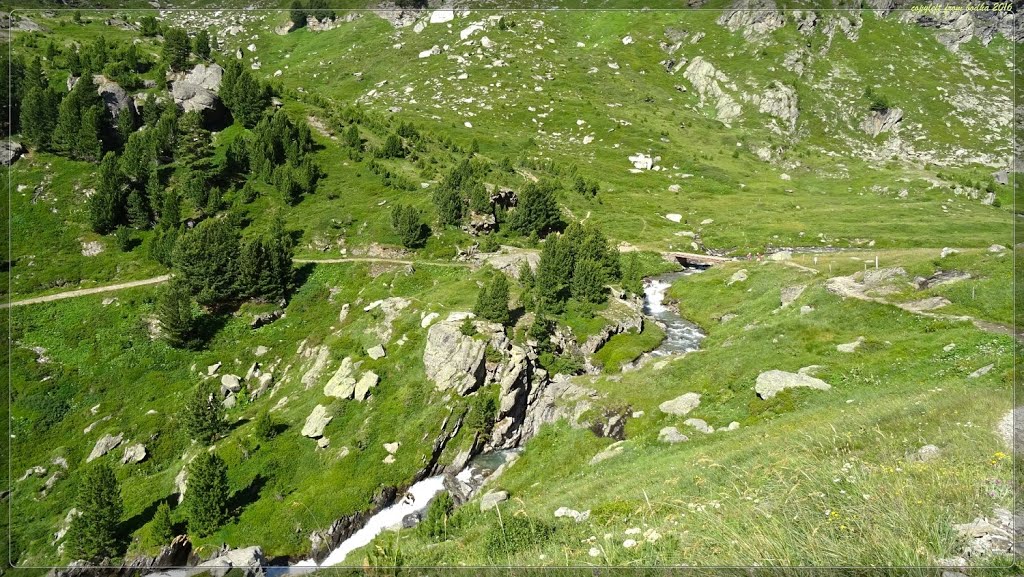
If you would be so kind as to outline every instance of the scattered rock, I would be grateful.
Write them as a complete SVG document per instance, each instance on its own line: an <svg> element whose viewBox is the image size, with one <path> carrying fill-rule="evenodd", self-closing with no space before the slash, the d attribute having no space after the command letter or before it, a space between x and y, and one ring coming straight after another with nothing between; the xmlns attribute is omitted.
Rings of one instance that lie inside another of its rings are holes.
<svg viewBox="0 0 1024 577"><path fill-rule="evenodd" d="M395 454L401 445L402 444L398 441L388 443L384 443L383 446L388 454Z"/></svg>
<svg viewBox="0 0 1024 577"><path fill-rule="evenodd" d="M221 385L220 390L222 395L225 395L229 393L238 393L241 389L241 381L239 376L230 374L226 374L221 377Z"/></svg>
<svg viewBox="0 0 1024 577"><path fill-rule="evenodd" d="M681 222L682 218L682 215L677 213L669 213L665 215L666 219L671 221L672 222L677 223Z"/></svg>
<svg viewBox="0 0 1024 577"><path fill-rule="evenodd" d="M748 278L748 273L746 269L740 269L733 274L730 278L731 279L727 282L727 286L740 282L745 282Z"/></svg>
<svg viewBox="0 0 1024 577"><path fill-rule="evenodd" d="M95 256L103 252L104 248L103 244L99 241L82 241L81 244L82 247L81 252L82 256L90 257Z"/></svg>
<svg viewBox="0 0 1024 577"><path fill-rule="evenodd" d="M365 400L369 393L369 391L377 385L379 381L378 375L371 371L367 371L354 386L353 396L355 400L360 401Z"/></svg>
<svg viewBox="0 0 1024 577"><path fill-rule="evenodd" d="M806 285L796 285L798 286L786 287L781 290L780 299L781 307L785 308L792 303L798 298L800 297L806 288Z"/></svg>
<svg viewBox="0 0 1024 577"><path fill-rule="evenodd" d="M1016 445L1017 447L1024 446L1024 406L1013 409L1006 413L998 423L996 432L1009 450L1013 451Z"/></svg>
<svg viewBox="0 0 1024 577"><path fill-rule="evenodd" d="M853 353L862 345L865 340L864 336L859 336L855 341L848 343L836 345L836 349L838 352L849 353Z"/></svg>
<svg viewBox="0 0 1024 577"><path fill-rule="evenodd" d="M988 248L988 253L1004 253L1007 249L1004 245L994 244Z"/></svg>
<svg viewBox="0 0 1024 577"><path fill-rule="evenodd" d="M222 365L222 363L218 361L218 362L214 364L207 367L207 374L210 376L214 376L218 372Z"/></svg>
<svg viewBox="0 0 1024 577"><path fill-rule="evenodd" d="M786 372L779 370L769 370L758 375L755 385L755 391L760 399L770 399L783 390L788 388L803 387L821 390L828 390L832 387L822 380L803 374Z"/></svg>
<svg viewBox="0 0 1024 577"><path fill-rule="evenodd" d="M321 449L325 449L329 447L330 443L330 439L326 437L322 437L317 440L317 447Z"/></svg>
<svg viewBox="0 0 1024 577"><path fill-rule="evenodd" d="M666 443L673 444L681 442L685 442L689 440L687 436L680 433L676 427L672 426L668 426L661 429L659 433L658 440Z"/></svg>
<svg viewBox="0 0 1024 577"><path fill-rule="evenodd" d="M134 464L143 461L147 456L147 452L145 446L140 443L125 447L123 456L121 460L122 464Z"/></svg>
<svg viewBox="0 0 1024 577"><path fill-rule="evenodd" d="M123 441L123 433L119 433L117 436L105 435L97 441L93 449L85 462L90 462L106 454L111 450L117 447Z"/></svg>
<svg viewBox="0 0 1024 577"><path fill-rule="evenodd" d="M590 462L590 465L594 465L608 459L616 456L622 453L624 449L624 441L617 441L604 449L593 457Z"/></svg>
<svg viewBox="0 0 1024 577"><path fill-rule="evenodd" d="M681 416L686 415L700 405L701 395L697 393L690 392L679 396L671 400L663 402L659 405L659 409L664 413Z"/></svg>
<svg viewBox="0 0 1024 577"><path fill-rule="evenodd" d="M462 334L461 328L463 315L454 314L446 320L432 325L428 331L423 360L426 375L435 382L438 390L454 390L462 396L476 389L482 382L486 369L484 361L486 341Z"/></svg>
<svg viewBox="0 0 1024 577"><path fill-rule="evenodd" d="M714 428L710 426L707 422L701 419L693 418L689 418L684 421L684 424L693 428L702 433L709 434L714 432Z"/></svg>
<svg viewBox="0 0 1024 577"><path fill-rule="evenodd" d="M872 111L868 115L861 123L860 128L866 133L873 138L884 132L893 131L903 118L903 113L901 109L897 108L892 108L884 111Z"/></svg>
<svg viewBox="0 0 1024 577"><path fill-rule="evenodd" d="M973 378L978 378L987 374L994 368L994 364L989 364L978 369L969 374L967 378L975 379Z"/></svg>
<svg viewBox="0 0 1024 577"><path fill-rule="evenodd" d="M354 369L351 358L345 357L337 370L324 387L324 394L333 397L347 399L352 397L355 389L356 381L353 375Z"/></svg>
<svg viewBox="0 0 1024 577"><path fill-rule="evenodd" d="M777 262L787 261L792 259L792 252L787 250L775 252L767 256L767 260Z"/></svg>
<svg viewBox="0 0 1024 577"><path fill-rule="evenodd" d="M815 310L813 306L805 305L800 307L800 314L803 315L809 314Z"/></svg>
<svg viewBox="0 0 1024 577"><path fill-rule="evenodd" d="M22 476L18 478L16 482L21 482L32 476L43 477L47 472L47 468L40 466L33 466L26 470Z"/></svg>
<svg viewBox="0 0 1024 577"><path fill-rule="evenodd" d="M962 554L968 558L982 558L994 555L1013 555L1019 547L1015 547L1014 526L1020 527L1024 525L1024 519L1019 515L1015 516L1008 510L997 507L992 518L978 517L972 522L952 526L966 543Z"/></svg>
<svg viewBox="0 0 1024 577"><path fill-rule="evenodd" d="M563 506L558 508L554 513L555 518L562 518L564 517L573 519L575 522L580 523L589 519L590 514L589 510L581 512Z"/></svg>
<svg viewBox="0 0 1024 577"><path fill-rule="evenodd" d="M252 319L250 322L250 328L255 330L271 323L283 317L284 315L284 311L279 309L278 310L270 311L253 315Z"/></svg>
<svg viewBox="0 0 1024 577"><path fill-rule="evenodd" d="M505 491L488 491L482 498L480 504L480 511L486 511L494 508L499 504L509 499L509 493Z"/></svg>
<svg viewBox="0 0 1024 577"><path fill-rule="evenodd" d="M238 573L244 577L250 577L266 574L265 568L269 562L264 556L262 548L257 545L240 549L229 550L217 557L198 564L198 568L206 569L214 577L225 577L230 571L232 575Z"/></svg>
<svg viewBox="0 0 1024 577"><path fill-rule="evenodd" d="M333 417L328 415L326 407L318 404L307 418L301 431L301 435L312 438L318 438L323 436L325 427L329 424Z"/></svg>
<svg viewBox="0 0 1024 577"><path fill-rule="evenodd" d="M941 250L940 254L940 258L945 258L952 255L959 253L959 250L948 247L946 247Z"/></svg>
<svg viewBox="0 0 1024 577"><path fill-rule="evenodd" d="M371 348L366 351L368 356L373 360L377 360L386 356L385 348L380 344L379 344Z"/></svg>
<svg viewBox="0 0 1024 577"><path fill-rule="evenodd" d="M935 445L929 444L921 447L907 459L911 461L926 462L934 460L940 457L941 453L941 449Z"/></svg>

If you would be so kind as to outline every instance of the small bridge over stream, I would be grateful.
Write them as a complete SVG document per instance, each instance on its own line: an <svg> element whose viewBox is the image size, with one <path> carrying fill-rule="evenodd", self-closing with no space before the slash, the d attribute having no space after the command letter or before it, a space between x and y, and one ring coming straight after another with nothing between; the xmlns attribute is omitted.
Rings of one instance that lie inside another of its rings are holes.
<svg viewBox="0 0 1024 577"><path fill-rule="evenodd" d="M663 259L686 266L710 266L735 260L734 258L716 256L703 254L679 252L668 252L662 253Z"/></svg>

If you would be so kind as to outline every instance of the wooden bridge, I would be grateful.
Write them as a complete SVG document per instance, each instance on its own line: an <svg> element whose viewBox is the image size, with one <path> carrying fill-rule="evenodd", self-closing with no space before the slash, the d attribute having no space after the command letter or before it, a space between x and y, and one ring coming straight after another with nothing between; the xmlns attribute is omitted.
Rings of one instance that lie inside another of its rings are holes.
<svg viewBox="0 0 1024 577"><path fill-rule="evenodd" d="M710 266L735 260L734 258L716 256L703 254L679 252L667 252L662 254L663 258L671 262L674 262L686 266Z"/></svg>

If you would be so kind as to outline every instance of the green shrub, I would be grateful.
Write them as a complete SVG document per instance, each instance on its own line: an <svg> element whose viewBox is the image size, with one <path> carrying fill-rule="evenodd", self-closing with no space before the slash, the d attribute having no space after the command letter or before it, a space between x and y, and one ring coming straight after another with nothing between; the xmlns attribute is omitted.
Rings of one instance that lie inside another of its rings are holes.
<svg viewBox="0 0 1024 577"><path fill-rule="evenodd" d="M447 539L452 528L451 523L455 503L449 492L445 491L435 497L430 503L427 509L426 514L419 526L419 530L433 540L438 541L442 541Z"/></svg>

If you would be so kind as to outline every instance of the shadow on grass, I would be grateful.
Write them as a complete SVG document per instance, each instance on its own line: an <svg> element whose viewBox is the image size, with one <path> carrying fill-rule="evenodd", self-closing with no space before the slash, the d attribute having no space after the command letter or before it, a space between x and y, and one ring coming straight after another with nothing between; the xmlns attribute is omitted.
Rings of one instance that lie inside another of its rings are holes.
<svg viewBox="0 0 1024 577"><path fill-rule="evenodd" d="M247 487L236 492L229 498L227 505L227 510L230 516L237 518L246 507L258 500L263 489L266 485L269 479L262 474L258 474Z"/></svg>

